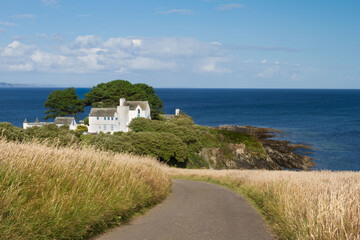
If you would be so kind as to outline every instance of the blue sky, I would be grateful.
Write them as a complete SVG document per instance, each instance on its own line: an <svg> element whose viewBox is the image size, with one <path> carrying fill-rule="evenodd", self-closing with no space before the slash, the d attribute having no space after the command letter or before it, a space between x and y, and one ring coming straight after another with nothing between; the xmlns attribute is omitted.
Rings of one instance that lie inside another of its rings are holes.
<svg viewBox="0 0 360 240"><path fill-rule="evenodd" d="M134 1L96 0L0 0L0 82L30 84L39 86L86 87L115 79L126 79L132 82L143 82L156 87L267 88L360 88L360 0L337 1L333 0L324 1L304 0L258 0L246 1L200 0Z"/></svg>

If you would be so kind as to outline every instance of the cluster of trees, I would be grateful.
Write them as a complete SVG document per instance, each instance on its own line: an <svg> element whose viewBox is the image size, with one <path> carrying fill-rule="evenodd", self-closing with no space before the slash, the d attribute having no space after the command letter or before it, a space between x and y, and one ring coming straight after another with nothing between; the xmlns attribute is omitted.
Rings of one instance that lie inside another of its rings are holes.
<svg viewBox="0 0 360 240"><path fill-rule="evenodd" d="M46 115L45 119L54 118L58 116L71 116L76 117L78 113L84 112L84 106L103 107L116 107L119 103L119 99L123 97L130 101L134 100L143 101L148 101L151 109L151 119L159 119L163 108L163 104L159 97L155 93L155 91L152 87L145 84L131 84L130 82L123 80L114 80L114 81L99 84L91 89L90 92L84 95L84 99L80 99L76 93L74 88L68 88L64 90L56 90L50 93L46 102L45 101Z"/></svg>

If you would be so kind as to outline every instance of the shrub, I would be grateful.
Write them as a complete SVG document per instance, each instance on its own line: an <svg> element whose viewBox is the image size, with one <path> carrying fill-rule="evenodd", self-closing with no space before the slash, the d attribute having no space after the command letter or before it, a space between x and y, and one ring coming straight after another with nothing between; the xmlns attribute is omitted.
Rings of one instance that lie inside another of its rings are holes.
<svg viewBox="0 0 360 240"><path fill-rule="evenodd" d="M110 150L116 152L134 153L135 154L152 156L160 160L172 165L177 165L181 164L185 162L187 158L187 154L188 150L186 145L176 136L170 133L142 132L131 132L127 133L124 133L120 135L114 135L100 134L95 136L90 139L86 139L88 143L100 149L105 150Z"/></svg>
<svg viewBox="0 0 360 240"><path fill-rule="evenodd" d="M41 127L33 127L25 129L15 127L9 123L0 123L0 136L1 136L8 141L30 141L35 140L41 142L46 142L50 144L56 144L60 146L72 145L79 142L80 133L75 132L68 129L68 126L64 126L58 127L53 124L45 125Z"/></svg>
<svg viewBox="0 0 360 240"><path fill-rule="evenodd" d="M188 146L190 152L196 152L201 149L200 142L199 134L195 128L190 128L175 124L171 122L158 121L142 118L134 118L129 125L130 129L135 132L165 132L173 134L179 138Z"/></svg>
<svg viewBox="0 0 360 240"><path fill-rule="evenodd" d="M11 123L2 122L1 124L0 122L0 136L8 141L22 141L25 137L24 131L23 129L14 127Z"/></svg>
<svg viewBox="0 0 360 240"><path fill-rule="evenodd" d="M88 127L83 125L81 125L77 126L77 129L75 130L83 132L88 131Z"/></svg>

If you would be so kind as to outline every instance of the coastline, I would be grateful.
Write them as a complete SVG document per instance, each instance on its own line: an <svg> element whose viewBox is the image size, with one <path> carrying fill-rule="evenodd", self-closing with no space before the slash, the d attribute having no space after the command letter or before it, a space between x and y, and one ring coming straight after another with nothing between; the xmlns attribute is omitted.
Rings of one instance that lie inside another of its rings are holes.
<svg viewBox="0 0 360 240"><path fill-rule="evenodd" d="M226 169L255 169L278 170L289 169L304 170L308 171L316 165L312 158L308 156L314 148L308 145L300 144L295 144L290 141L281 139L285 134L284 132L278 129L254 127L252 126L226 125L221 125L215 129L229 131L252 136L256 138L261 144L266 152L266 154L262 156L251 151L243 144L232 144L231 149L234 154L231 159L222 159L227 162L225 163ZM208 159L213 158L217 154L212 154L213 156L208 156Z"/></svg>

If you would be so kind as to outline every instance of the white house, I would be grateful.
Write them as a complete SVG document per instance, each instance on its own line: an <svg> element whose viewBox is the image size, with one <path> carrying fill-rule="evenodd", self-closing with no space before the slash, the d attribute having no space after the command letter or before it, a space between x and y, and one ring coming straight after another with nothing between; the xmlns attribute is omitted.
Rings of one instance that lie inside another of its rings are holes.
<svg viewBox="0 0 360 240"><path fill-rule="evenodd" d="M70 130L76 130L78 125L76 122L74 117L56 117L54 121L55 122L40 122L38 118L36 118L35 122L27 122L27 119L24 120L23 124L23 128L25 129L37 126L38 127L39 127L50 124L54 124L59 127L64 125L68 125Z"/></svg>
<svg viewBox="0 0 360 240"><path fill-rule="evenodd" d="M112 133L121 131L124 132L128 132L129 130L128 126L132 119L140 117L151 119L150 114L150 107L147 101L128 101L124 98L120 98L120 105L115 108L92 108L89 117L89 122L88 133L97 133L101 132L108 133L108 132Z"/></svg>

